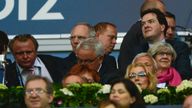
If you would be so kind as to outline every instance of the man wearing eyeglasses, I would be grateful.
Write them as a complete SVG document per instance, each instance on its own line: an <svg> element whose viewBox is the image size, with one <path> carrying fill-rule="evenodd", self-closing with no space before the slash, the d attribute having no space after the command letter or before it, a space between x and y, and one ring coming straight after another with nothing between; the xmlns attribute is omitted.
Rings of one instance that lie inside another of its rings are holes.
<svg viewBox="0 0 192 108"><path fill-rule="evenodd" d="M37 54L38 47L38 43L37 41L32 35L28 34L22 34L15 36L11 41L9 45L10 50L12 53L15 59L15 62L14 62L7 67L6 72L6 84L8 87L13 86L24 86L26 81L27 77L31 75L38 75L46 77L52 82L58 83L61 82L62 78L62 59L60 58L48 55L41 55Z"/></svg>
<svg viewBox="0 0 192 108"><path fill-rule="evenodd" d="M24 97L25 103L27 107L28 108L51 108L51 103L53 100L53 89L52 84L46 77L36 76L30 76L32 77L28 77L28 79L25 85L25 95Z"/></svg>
<svg viewBox="0 0 192 108"><path fill-rule="evenodd" d="M62 60L67 64L65 65L67 73L71 68L73 66L77 63L77 60L75 52L77 46L80 42L81 41L89 37L93 37L95 36L95 32L93 27L89 24L85 22L80 22L82 23L78 23L72 28L71 33L70 40L72 48L72 52L65 58Z"/></svg>
<svg viewBox="0 0 192 108"><path fill-rule="evenodd" d="M141 27L144 40L139 42L133 46L131 48L131 52L129 53L127 53L127 55L123 57L125 61L126 60L131 60L139 53L144 52L148 52L146 51L157 43L162 42L166 42L172 45L177 54L178 55L176 59L172 64L172 66L176 68L180 74L183 80L184 79L188 79L192 78L192 76L190 68L190 58L189 60L190 51L189 47L185 43L173 40L166 40L165 38L168 26L165 16L160 10L156 9L150 9L143 11L141 14ZM124 61L124 65L126 64ZM126 46L129 47L131 46Z"/></svg>
<svg viewBox="0 0 192 108"><path fill-rule="evenodd" d="M94 70L98 72L100 77L100 82L106 84L106 83L110 83L113 80L120 77L119 73L117 69L118 68L113 67L110 62L112 61L108 60L104 60L105 56L105 51L103 45L100 41L95 38L88 38L79 43L76 49L77 62L82 65L87 65L89 68Z"/></svg>
<svg viewBox="0 0 192 108"><path fill-rule="evenodd" d="M162 21L162 17L160 18L157 17L160 15L157 15L153 14L152 20L147 19L147 20L143 20L143 19L134 24L127 33L123 40L122 45L121 43L120 53L118 59L118 65L121 71L125 74L127 66L131 63L133 59L137 54L142 52L146 52L151 45L149 41L152 41L154 38L154 41L163 41L168 43L172 45L176 52L178 56L177 55L176 61L171 65L177 69L182 77L182 79L188 79L192 78L190 63L189 54L190 56L190 50L188 46L188 45L183 42L178 41L174 40L169 40L165 39L166 33L165 35L166 32L167 22L165 26L165 23L160 23L160 21ZM141 8L141 13L142 15L143 11L150 9L158 9L162 12L159 14L165 14L166 10L165 9L165 4L161 1L163 0L145 0L145 1ZM147 23L147 28L145 25L145 32L147 33L142 33L143 30L140 28L143 28L141 22L144 21L143 24ZM154 32L152 33L157 32L159 33L154 34L149 37L150 34L148 34ZM150 21L152 21L151 24L152 25L149 25ZM164 17L163 19L166 20ZM158 39L156 38L161 37ZM161 27L159 26L160 24L161 26ZM162 26L164 25L165 27L164 27ZM156 25L158 26L154 26L155 25Z"/></svg>

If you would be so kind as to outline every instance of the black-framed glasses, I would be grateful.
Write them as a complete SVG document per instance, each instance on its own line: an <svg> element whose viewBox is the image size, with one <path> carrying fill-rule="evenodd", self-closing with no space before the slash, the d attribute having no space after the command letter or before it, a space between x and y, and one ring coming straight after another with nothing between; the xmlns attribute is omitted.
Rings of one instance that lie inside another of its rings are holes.
<svg viewBox="0 0 192 108"><path fill-rule="evenodd" d="M86 59L84 60L78 57L77 58L78 63L81 64L91 64L101 56L98 56L93 59Z"/></svg>
<svg viewBox="0 0 192 108"><path fill-rule="evenodd" d="M47 91L41 88L35 88L33 89L26 89L25 92L26 95L30 95L34 94L39 95L45 93L47 93Z"/></svg>
<svg viewBox="0 0 192 108"><path fill-rule="evenodd" d="M136 78L137 76L140 77L146 77L147 73L146 75L146 72L142 71L137 73L132 72L129 76L130 79Z"/></svg>

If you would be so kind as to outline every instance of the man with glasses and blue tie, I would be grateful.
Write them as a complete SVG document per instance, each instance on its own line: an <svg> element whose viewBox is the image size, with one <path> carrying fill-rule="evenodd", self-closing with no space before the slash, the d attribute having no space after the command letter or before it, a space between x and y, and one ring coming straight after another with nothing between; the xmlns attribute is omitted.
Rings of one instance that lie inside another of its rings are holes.
<svg viewBox="0 0 192 108"><path fill-rule="evenodd" d="M25 95L24 97L25 103L27 107L28 108L51 108L51 103L53 100L53 89L52 84L46 77L36 76L29 76L27 80L25 86Z"/></svg>

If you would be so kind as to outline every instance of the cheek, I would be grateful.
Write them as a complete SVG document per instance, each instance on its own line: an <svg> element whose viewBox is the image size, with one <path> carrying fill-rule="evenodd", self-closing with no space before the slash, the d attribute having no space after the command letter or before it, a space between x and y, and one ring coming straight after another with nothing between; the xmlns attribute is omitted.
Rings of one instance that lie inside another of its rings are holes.
<svg viewBox="0 0 192 108"><path fill-rule="evenodd" d="M149 82L148 78L143 78L141 79L142 83L142 86L145 88L147 88L149 84Z"/></svg>

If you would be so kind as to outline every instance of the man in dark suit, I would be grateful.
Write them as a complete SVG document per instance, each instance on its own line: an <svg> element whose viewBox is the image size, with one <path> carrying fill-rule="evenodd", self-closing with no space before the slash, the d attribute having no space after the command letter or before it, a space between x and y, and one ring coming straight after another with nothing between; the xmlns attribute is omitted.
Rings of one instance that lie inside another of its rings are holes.
<svg viewBox="0 0 192 108"><path fill-rule="evenodd" d="M10 60L6 58L7 50L8 45L9 41L8 37L6 33L2 31L0 31L0 83L3 83L4 85L4 78L5 72L5 68L10 62L11 64L11 60Z"/></svg>
<svg viewBox="0 0 192 108"><path fill-rule="evenodd" d="M120 54L118 58L118 65L122 73L125 74L126 69L127 67L132 61L136 54L140 53L141 52L145 52L148 50L149 46L149 41L147 40L146 39L142 32L142 25L141 21L138 21L138 22L134 24L124 38L120 49ZM176 61L172 64L180 73L183 79L188 79L192 77L192 76L190 73L190 61L189 57L190 53L189 48L184 42L173 40L165 40L165 35L164 33L162 37L161 35L161 39L171 44L176 51L177 55ZM157 4L152 8L157 8L163 7L163 6L162 2L156 1L151 1ZM147 2L145 3L150 4L150 6L154 6ZM163 9L159 9L164 12ZM145 10L144 8L140 10L143 11L141 10ZM148 5L147 7L150 8ZM160 7L157 7L158 6Z"/></svg>
<svg viewBox="0 0 192 108"><path fill-rule="evenodd" d="M112 67L111 64L110 60L105 58L105 52L103 46L103 44L98 40L94 38L88 38L84 40L79 44L78 45L76 49L77 60L79 64L83 65L87 65L90 69L97 70L95 71L99 72L100 80L101 83L109 83L113 80L120 77L118 72L117 68Z"/></svg>
<svg viewBox="0 0 192 108"><path fill-rule="evenodd" d="M86 23L78 23L72 28L71 32L71 36L70 39L72 48L73 50L69 55L69 56L63 59L64 63L65 63L66 71L65 73L68 73L71 68L76 64L77 64L77 58L75 52L77 46L80 42L81 41L87 38L91 37L95 37L95 31L94 29L90 24ZM106 56L105 54L104 61L107 61L111 63L111 67L113 67L117 68L116 61L114 57L107 54Z"/></svg>
<svg viewBox="0 0 192 108"><path fill-rule="evenodd" d="M8 87L12 86L16 86L21 85L22 87L25 83L27 79L30 75L38 75L46 77L52 82L58 83L61 82L62 76L62 61L60 58L46 55L37 55L38 46L38 42L37 41L32 35L28 34L22 34L14 37L11 41L9 45L9 47L15 59L15 62L9 65L6 69L6 84Z"/></svg>

